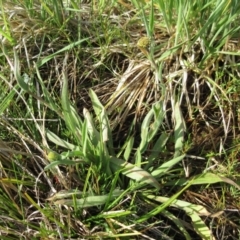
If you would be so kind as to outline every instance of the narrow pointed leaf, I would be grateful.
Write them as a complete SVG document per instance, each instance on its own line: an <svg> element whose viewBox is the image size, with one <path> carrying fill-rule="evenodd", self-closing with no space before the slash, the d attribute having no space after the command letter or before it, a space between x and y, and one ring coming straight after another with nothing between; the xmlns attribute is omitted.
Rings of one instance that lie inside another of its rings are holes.
<svg viewBox="0 0 240 240"><path fill-rule="evenodd" d="M77 149L77 146L73 145L74 144L69 143L62 139L57 136L57 135L50 131L46 129L46 133L47 137L50 141L54 143L58 146L60 146L71 150L76 149Z"/></svg>
<svg viewBox="0 0 240 240"><path fill-rule="evenodd" d="M129 158L131 154L134 142L134 138L133 136L129 136L131 137L127 140L127 144L123 155L124 156L124 160L126 160L126 162Z"/></svg>
<svg viewBox="0 0 240 240"><path fill-rule="evenodd" d="M86 122L87 130L89 134L89 136L93 144L94 145L96 146L100 140L100 135L98 131L96 129L94 125L93 120L89 112L85 107L83 110L83 114L85 118Z"/></svg>
<svg viewBox="0 0 240 240"><path fill-rule="evenodd" d="M156 169L151 173L153 177L158 177L170 170L173 166L182 160L185 156L186 155L181 155L183 156L180 156L168 161L167 162L162 164L161 166Z"/></svg>
<svg viewBox="0 0 240 240"><path fill-rule="evenodd" d="M120 171L126 176L136 181L137 182L142 183L149 184L153 186L158 189L160 189L160 185L152 175L146 171L139 167L133 165L133 164L125 162L124 160L113 157L110 157L111 166L114 171Z"/></svg>
<svg viewBox="0 0 240 240"><path fill-rule="evenodd" d="M175 120L175 127L174 131L175 143L175 152L174 157L178 157L181 153L183 147L184 139L184 134L186 130L186 129L183 117L182 116L181 110L179 104L179 102L177 102L175 106L174 116Z"/></svg>
<svg viewBox="0 0 240 240"><path fill-rule="evenodd" d="M103 205L110 199L111 200L121 195L123 191L121 190L116 190L110 195L111 194L93 196L89 196L85 198L79 199L63 199L57 200L54 202L57 206L59 204L61 205L76 206L79 208L84 208Z"/></svg>

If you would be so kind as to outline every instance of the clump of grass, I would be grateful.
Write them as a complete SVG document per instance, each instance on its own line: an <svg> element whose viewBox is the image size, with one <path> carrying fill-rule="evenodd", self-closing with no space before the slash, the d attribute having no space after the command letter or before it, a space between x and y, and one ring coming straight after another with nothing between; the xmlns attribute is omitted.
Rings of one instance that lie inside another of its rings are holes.
<svg viewBox="0 0 240 240"><path fill-rule="evenodd" d="M1 6L1 70L1 103L0 107L2 139L0 143L1 171L1 203L8 202L0 207L2 217L0 230L4 237L19 238L89 238L101 237L109 238L170 239L199 237L203 239L235 237L239 222L231 209L238 210L239 175L236 170L239 166L236 160L239 128L238 121L237 76L238 46L235 40L239 30L236 20L239 13L238 2L210 1L204 5L196 1L133 1L129 3L121 1L94 1L90 4L71 1L67 4L61 1L46 0L36 4L26 1L5 1ZM219 225L225 227L225 231L220 231Z"/></svg>

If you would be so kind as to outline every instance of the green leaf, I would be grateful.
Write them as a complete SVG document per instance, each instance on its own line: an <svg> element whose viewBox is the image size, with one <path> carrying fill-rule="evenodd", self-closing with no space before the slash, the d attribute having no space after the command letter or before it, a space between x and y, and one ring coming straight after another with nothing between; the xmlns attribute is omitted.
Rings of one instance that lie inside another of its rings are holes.
<svg viewBox="0 0 240 240"><path fill-rule="evenodd" d="M127 161L130 157L133 147L134 141L134 137L132 136L130 136L128 140L127 138L126 145L126 146L123 156L124 156L124 160Z"/></svg>
<svg viewBox="0 0 240 240"><path fill-rule="evenodd" d="M164 203L159 206L158 206L149 212L142 216L136 221L139 223L144 222L148 219L154 216L155 216L164 210L169 206L191 185L190 183L182 189L171 197L172 198L168 198ZM144 197L155 199L153 200L158 199L158 196L155 196L142 193Z"/></svg>
<svg viewBox="0 0 240 240"><path fill-rule="evenodd" d="M179 104L179 102L178 101L175 105L174 113L175 123L174 133L175 141L175 152L174 157L178 157L181 153L183 148L184 140L184 134L186 130L186 128L184 120L182 116L181 110Z"/></svg>
<svg viewBox="0 0 240 240"><path fill-rule="evenodd" d="M152 124L150 126L149 130L149 134L148 141L150 142L155 136L159 131L159 127L163 124L163 121L165 116L165 112L163 110L162 102L156 102L152 107L152 108L154 115L154 120Z"/></svg>
<svg viewBox="0 0 240 240"><path fill-rule="evenodd" d="M79 160L75 161L66 159L62 160L60 160L51 162L51 163L46 166L45 166L44 170L46 170L44 171L54 169L55 166L62 165L76 165L78 163L85 163L85 161L83 160Z"/></svg>
<svg viewBox="0 0 240 240"><path fill-rule="evenodd" d="M101 113L104 108L103 105L102 105L94 91L91 89L90 88L89 93L93 106L93 108L97 117L99 118L99 117Z"/></svg>
<svg viewBox="0 0 240 240"><path fill-rule="evenodd" d="M58 205L76 206L78 208L84 208L96 206L104 205L106 202L115 198L122 194L123 191L121 190L114 190L112 193L112 194L99 195L95 196L90 196L80 199L76 198L76 199L62 199L54 201L55 204ZM74 198L74 194L73 197ZM63 195L62 197L64 197Z"/></svg>
<svg viewBox="0 0 240 240"><path fill-rule="evenodd" d="M54 143L58 146L60 146L71 150L78 149L78 147L72 144L67 142L64 140L58 137L57 135L50 131L46 129L46 135L49 140Z"/></svg>
<svg viewBox="0 0 240 240"><path fill-rule="evenodd" d="M49 55L44 58L43 58L37 62L37 66L40 67L44 65L46 63L52 59L56 56L63 53L68 51L79 45L83 42L88 40L90 38L86 38L82 39L76 42L74 42L68 45L54 53Z"/></svg>
<svg viewBox="0 0 240 240"><path fill-rule="evenodd" d="M81 132L82 128L82 124L83 124L81 119L78 115L75 109L71 104L70 99L69 101L68 85L68 81L66 73L63 70L63 84L61 96L61 100L64 118L65 122L67 125L72 134L74 135L79 144L81 144L82 134Z"/></svg>
<svg viewBox="0 0 240 240"><path fill-rule="evenodd" d="M100 135L98 131L96 129L94 125L93 120L89 112L85 107L83 110L83 113L86 123L87 130L91 141L94 146L97 146L98 142L99 144L100 139Z"/></svg>
<svg viewBox="0 0 240 240"><path fill-rule="evenodd" d="M44 98L44 101L43 99L39 100L46 106L50 109L54 111L58 114L59 117L63 118L63 116L59 109L58 103L57 105L56 102L52 97L51 94L47 88L46 88L44 83L41 77L41 76L40 72L38 68L35 63L35 65L34 66L36 71L37 79L38 77L38 82L40 83Z"/></svg>
<svg viewBox="0 0 240 240"><path fill-rule="evenodd" d="M87 123L88 122L84 121L82 129L82 145L84 157L85 155L86 157L89 149L88 144L89 138L87 132Z"/></svg>
<svg viewBox="0 0 240 240"><path fill-rule="evenodd" d="M143 153L146 149L148 145L148 144L155 136L159 130L159 127L162 125L165 113L163 112L162 103L163 102L158 102L154 104L151 109L147 114L143 121L142 125L141 126L141 142L139 148L141 153Z"/></svg>
<svg viewBox="0 0 240 240"><path fill-rule="evenodd" d="M171 220L181 231L184 235L186 239L187 240L192 240L192 239L189 234L185 228L185 226L183 220L182 220L178 217L177 217L170 212L166 210L164 210L161 212L161 216L162 215Z"/></svg>
<svg viewBox="0 0 240 240"><path fill-rule="evenodd" d="M141 168L136 166L121 159L113 157L110 157L111 167L115 172L120 171L126 176L134 180L140 184L149 184L153 186L158 189L160 189L160 185L152 175L146 171Z"/></svg>
<svg viewBox="0 0 240 240"><path fill-rule="evenodd" d="M97 117L97 118L100 123L101 127L102 139L102 143L107 143L108 149L110 152L110 154L114 155L113 141L112 136L112 132L110 126L110 125L107 114L104 107L103 106L99 100L97 96L94 91L90 89L89 93L93 106L93 108Z"/></svg>
<svg viewBox="0 0 240 240"><path fill-rule="evenodd" d="M149 169L152 165L154 160L158 157L159 157L160 154L163 150L169 138L170 134L165 132L163 132L155 143L153 148L151 150L150 155L147 159L148 162L144 168L145 170Z"/></svg>
<svg viewBox="0 0 240 240"><path fill-rule="evenodd" d="M142 153L146 150L148 141L149 133L149 126L152 119L154 115L153 109L151 109L147 114L143 121L143 122L141 126L141 142L139 148L140 152Z"/></svg>
<svg viewBox="0 0 240 240"><path fill-rule="evenodd" d="M19 59L16 49L14 48L14 75L17 80L18 83L21 88L26 91L29 91L29 87L27 83L25 82L23 77L20 74L20 66Z"/></svg>
<svg viewBox="0 0 240 240"><path fill-rule="evenodd" d="M166 186L177 186L175 185L182 186L187 184L191 181L191 185L196 185L209 184L213 184L221 182L224 182L229 184L235 187L240 190L240 186L236 183L230 179L213 173L208 172L206 173L205 173L197 175L190 179L182 178L165 183Z"/></svg>
<svg viewBox="0 0 240 240"><path fill-rule="evenodd" d="M110 125L107 114L104 108L103 108L100 116L100 120L102 133L102 140L104 144L105 142L111 155L115 155L114 150L113 143L112 132L110 126Z"/></svg>
<svg viewBox="0 0 240 240"><path fill-rule="evenodd" d="M169 206L178 208L179 209L183 210L191 217L193 226L196 231L202 238L206 240L211 239L212 234L211 233L211 232L204 222L202 220L200 217L201 216L210 216L210 214L207 210L207 209L200 205L191 204L191 203L184 201L175 199ZM147 198L157 201L164 204L170 200L170 198L158 196L150 195L148 195Z"/></svg>
<svg viewBox="0 0 240 240"><path fill-rule="evenodd" d="M142 155L140 151L140 149L137 149L136 153L135 154L135 165L139 167L141 167L142 163Z"/></svg>
<svg viewBox="0 0 240 240"><path fill-rule="evenodd" d="M156 169L151 173L153 177L158 177L158 178L162 175L166 173L176 164L182 160L185 156L186 155L182 155L182 156L177 157L164 163L159 167Z"/></svg>
<svg viewBox="0 0 240 240"><path fill-rule="evenodd" d="M4 96L4 97L0 99L0 114L1 116L4 112L9 106L12 102L12 101L14 98L19 87L19 85L17 85L13 88L15 89L9 90L11 91L7 93L6 91L6 96ZM4 79L6 81L7 81L1 74L0 77Z"/></svg>

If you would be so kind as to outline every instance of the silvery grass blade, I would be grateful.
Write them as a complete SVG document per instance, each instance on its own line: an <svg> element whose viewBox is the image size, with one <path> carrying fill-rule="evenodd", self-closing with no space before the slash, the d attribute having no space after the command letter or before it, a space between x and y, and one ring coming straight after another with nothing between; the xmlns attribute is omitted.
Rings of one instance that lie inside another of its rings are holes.
<svg viewBox="0 0 240 240"><path fill-rule="evenodd" d="M175 152L174 156L175 158L179 156L181 153L183 148L184 142L184 135L186 131L186 128L184 118L183 118L179 103L180 102L176 102L173 114L174 114L175 126L174 130L175 146Z"/></svg>
<svg viewBox="0 0 240 240"><path fill-rule="evenodd" d="M103 195L88 196L83 198L79 199L77 195L75 197L73 192L72 196L71 194L71 199L69 199L69 194L66 194L66 196L63 194L56 196L52 201L54 204L59 205L63 205L72 206L76 208L74 209L85 208L90 207L103 205L108 201L110 201L116 198L121 195L123 191L121 190L116 189L111 193Z"/></svg>
<svg viewBox="0 0 240 240"><path fill-rule="evenodd" d="M92 117L89 111L85 108L83 110L83 114L85 119L88 135L90 140L92 144L96 147L101 139L100 138L100 134L96 129L94 125Z"/></svg>
<svg viewBox="0 0 240 240"><path fill-rule="evenodd" d="M202 219L201 220L200 216L210 216L210 214L205 207L204 207L200 205L192 204L188 202L175 199L177 200L172 201L170 205L169 206L178 208L186 212L188 216L192 218L192 224L196 232L200 235L202 239L206 240L213 239L212 234L210 230L206 225ZM150 195L145 196L149 199L159 202L163 204L169 201L169 198L165 197ZM167 214L166 217L168 217Z"/></svg>
<svg viewBox="0 0 240 240"><path fill-rule="evenodd" d="M102 141L106 146L110 154L112 155L116 154L114 152L113 144L112 133L110 126L108 117L105 109L103 105L102 105L94 91L90 89L89 93L95 113L100 124L101 131L102 137Z"/></svg>
<svg viewBox="0 0 240 240"><path fill-rule="evenodd" d="M84 129L84 134L85 134L84 141L84 152L87 156L90 151L91 148L92 156L94 158L93 154L97 160L97 165L100 171L103 171L109 175L111 174L111 172L109 166L109 156L108 149L106 144L107 138L107 134L105 129L100 129L100 132L97 131L95 126L94 125L93 120L89 112L85 109L84 110L84 115L86 124L87 134ZM98 116L100 123L100 128L105 123L101 124L102 119L100 114L100 116ZM84 124L84 128L85 129L85 125Z"/></svg>
<svg viewBox="0 0 240 240"><path fill-rule="evenodd" d="M184 201L180 200L176 200L172 202L170 206L178 208L183 210L190 216L192 220L192 224L195 230L202 238L203 239L214 239L212 235L212 233L199 216L211 217L212 215L207 210L207 209L200 205L191 204L191 203ZM234 182L230 179L211 173L205 173L196 176L189 180L183 179L182 178L181 185L198 185L207 184L207 185L216 183L223 182L230 184L237 188L239 190L240 190L240 186ZM151 198L155 200L153 201L158 201L163 203L167 201L169 201L168 198L163 197L151 196ZM165 185L173 185L175 186L180 184L175 182L174 182L170 182Z"/></svg>
<svg viewBox="0 0 240 240"><path fill-rule="evenodd" d="M142 184L149 185L149 184L153 186L157 189L159 190L160 189L160 185L154 177L149 173L143 169L130 163L128 163L125 161L121 159L111 156L110 159L110 166L114 172L121 171L122 174L135 181L141 185Z"/></svg>
<svg viewBox="0 0 240 240"><path fill-rule="evenodd" d="M77 113L75 108L71 105L71 103L69 99L68 84L67 74L63 70L63 83L61 95L61 101L63 112L63 116L66 124L71 133L75 136L75 139L81 146L82 142L82 132L81 134L82 129L82 125L83 123L81 119ZM66 63L67 57L67 56L66 56L65 61Z"/></svg>
<svg viewBox="0 0 240 240"><path fill-rule="evenodd" d="M64 199L76 197L82 197L84 194L84 192L77 190L62 190L58 192L47 198L48 201L54 201Z"/></svg>
<svg viewBox="0 0 240 240"><path fill-rule="evenodd" d="M154 120L152 124L150 124L149 129L149 134L148 141L150 142L156 135L159 131L159 127L163 124L163 122L165 115L165 111L163 109L163 105L162 101L156 103L152 106L152 110L154 115Z"/></svg>
<svg viewBox="0 0 240 240"><path fill-rule="evenodd" d="M141 166L143 163L142 159L143 159L142 155L140 151L140 149L137 149L136 153L135 154L135 165L139 167L141 167Z"/></svg>
<svg viewBox="0 0 240 240"><path fill-rule="evenodd" d="M85 121L83 122L82 129L82 151L84 156L88 162L94 164L100 170L98 171L103 171L102 166L101 157L100 136L99 132L96 129L93 123L89 112L85 109L84 108L84 113ZM108 157L106 156L105 160ZM106 171L103 172L106 173ZM110 174L109 171L108 174Z"/></svg>
<svg viewBox="0 0 240 240"><path fill-rule="evenodd" d="M84 121L82 129L82 147L84 156L87 156L91 148L89 145L90 145L90 140L88 134L87 123L88 122Z"/></svg>
<svg viewBox="0 0 240 240"><path fill-rule="evenodd" d="M91 219L109 219L122 217L131 216L132 213L133 215L133 211L125 210L116 210L112 211L105 211L101 213L100 213L97 215L92 217Z"/></svg>
<svg viewBox="0 0 240 240"><path fill-rule="evenodd" d="M68 142L62 139L58 136L52 132L50 130L46 129L46 135L49 140L54 143L58 146L60 146L70 150L74 150L79 148L79 147Z"/></svg>
<svg viewBox="0 0 240 240"><path fill-rule="evenodd" d="M162 103L163 102L159 102L155 104L154 104L151 109L145 117L141 126L141 142L139 148L139 149L141 153L145 152L145 151L148 146L149 142L154 138L156 134L159 130L159 128L163 122L163 121L165 114L163 110Z"/></svg>

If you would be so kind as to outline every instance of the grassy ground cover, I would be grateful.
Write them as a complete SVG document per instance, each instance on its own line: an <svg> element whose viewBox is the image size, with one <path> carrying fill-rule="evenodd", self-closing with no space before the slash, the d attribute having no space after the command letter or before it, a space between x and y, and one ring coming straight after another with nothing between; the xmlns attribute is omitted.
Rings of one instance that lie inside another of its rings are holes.
<svg viewBox="0 0 240 240"><path fill-rule="evenodd" d="M240 155L238 151L240 140L239 28L240 4L238 0L207 0L203 1L169 0L103 0L99 1L61 0L0 0L0 35L1 39L0 66L0 239L188 239L239 239L240 220Z"/></svg>

